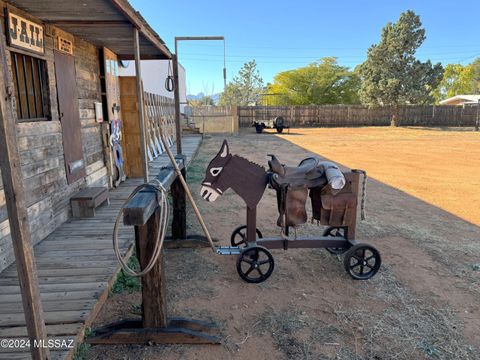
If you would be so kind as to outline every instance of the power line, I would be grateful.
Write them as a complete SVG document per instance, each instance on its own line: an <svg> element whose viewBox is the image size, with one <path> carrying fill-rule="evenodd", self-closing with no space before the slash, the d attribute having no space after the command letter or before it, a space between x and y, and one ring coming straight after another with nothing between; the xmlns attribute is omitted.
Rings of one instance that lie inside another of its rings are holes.
<svg viewBox="0 0 480 360"><path fill-rule="evenodd" d="M243 55L229 55L228 58L269 58L278 59L280 56L268 55L258 55L247 54ZM417 55L422 56L431 56L452 55L456 54L458 55L467 54L471 54L471 52L456 52L434 53L428 53L418 52ZM224 58L222 54L191 53L183 53L183 55L190 56L213 57L220 57ZM318 55L304 56L286 56L282 55L281 57L284 59L310 59L314 58L317 59L320 57L326 57ZM341 58L366 58L366 53L361 55L332 55L332 57Z"/></svg>
<svg viewBox="0 0 480 360"><path fill-rule="evenodd" d="M301 58L305 61L287 61L283 59L276 61L266 61L261 59L257 61L257 57L251 56L246 56L243 58L247 60L251 59L256 60L258 64L306 64L314 62L321 60L321 57ZM480 54L476 54L466 58L460 59L457 57L443 57L440 59L433 59L434 63L436 61L444 62L446 61L453 62L463 62L476 57L480 55ZM343 61L344 57L340 56L337 57L338 61L340 65L345 64L349 64L354 65L359 63L367 58L366 54L365 56L359 56L358 59L360 61L351 60ZM191 58L187 57L182 60L184 63L188 61L213 62L222 60L220 58L216 59L202 58ZM245 63L245 60L231 59L227 58L227 63Z"/></svg>
<svg viewBox="0 0 480 360"><path fill-rule="evenodd" d="M369 45L365 47L343 47L339 46L331 47L286 47L282 45L276 46L239 46L230 44L228 47L229 51L234 48L243 49L271 49L294 50L364 50L368 49ZM423 49L460 48L466 48L471 47L480 48L480 44L465 44L463 45L447 45L433 46L423 45L422 48ZM221 47L217 45L213 44L192 44L188 46L197 46L216 47L220 49Z"/></svg>
<svg viewBox="0 0 480 360"><path fill-rule="evenodd" d="M470 59L477 57L479 57L480 55L480 53L478 53L476 54L465 58L457 61L462 62L463 62Z"/></svg>

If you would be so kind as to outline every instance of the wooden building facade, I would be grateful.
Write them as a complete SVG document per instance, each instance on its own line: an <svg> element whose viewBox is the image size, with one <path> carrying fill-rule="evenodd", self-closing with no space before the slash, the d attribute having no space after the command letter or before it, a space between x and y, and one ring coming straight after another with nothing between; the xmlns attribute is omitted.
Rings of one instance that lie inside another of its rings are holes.
<svg viewBox="0 0 480 360"><path fill-rule="evenodd" d="M0 38L6 48L4 62L7 66L9 75L6 87L12 101L29 224L32 244L36 244L47 236L71 216L70 197L81 189L94 186L115 186L124 179L119 163L126 154L121 153L124 140L121 135L120 88L117 63L119 59L135 59L135 33L139 39L137 43L140 56L145 59L168 59L172 56L161 39L125 0L106 0L62 1L13 0L0 2L2 31ZM0 177L0 272L14 261L12 241L2 182Z"/></svg>

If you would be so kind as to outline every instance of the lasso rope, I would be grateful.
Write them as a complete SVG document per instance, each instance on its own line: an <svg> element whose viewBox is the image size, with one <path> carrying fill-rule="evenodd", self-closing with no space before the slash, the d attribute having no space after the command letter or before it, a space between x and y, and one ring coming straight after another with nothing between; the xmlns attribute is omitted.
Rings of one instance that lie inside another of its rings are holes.
<svg viewBox="0 0 480 360"><path fill-rule="evenodd" d="M113 234L113 246L115 254L124 272L133 277L140 277L150 272L160 256L165 236L168 221L169 213L167 195L167 191L156 178L152 182L140 185L134 190L122 206L116 218ZM143 189L153 189L156 193L158 205L160 208L160 221L157 233L155 239L155 246L149 262L142 271L137 272L129 267L125 259L121 255L118 243L118 229L120 221L124 213L124 208L135 195Z"/></svg>
<svg viewBox="0 0 480 360"><path fill-rule="evenodd" d="M361 205L360 204L361 212L361 220L365 220L366 218L366 209L365 211L366 205L366 192L367 178L368 178L367 174L365 170L355 169L350 170L355 173L361 173L363 176L362 190Z"/></svg>

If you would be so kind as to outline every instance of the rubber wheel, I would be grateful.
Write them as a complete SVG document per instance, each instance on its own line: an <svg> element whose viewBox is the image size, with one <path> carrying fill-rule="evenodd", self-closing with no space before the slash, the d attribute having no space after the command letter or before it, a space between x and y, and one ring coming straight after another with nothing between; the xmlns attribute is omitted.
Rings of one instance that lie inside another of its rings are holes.
<svg viewBox="0 0 480 360"><path fill-rule="evenodd" d="M231 246L242 246L242 243L244 247L248 246L247 242L246 241L246 231L247 225L243 225L238 227L232 232L231 237ZM257 238L264 238L261 232L257 227L256 232Z"/></svg>
<svg viewBox="0 0 480 360"><path fill-rule="evenodd" d="M275 118L275 126L283 129L285 121L283 117L280 116Z"/></svg>
<svg viewBox="0 0 480 360"><path fill-rule="evenodd" d="M283 127L277 127L276 129L277 133L282 133L284 129Z"/></svg>
<svg viewBox="0 0 480 360"><path fill-rule="evenodd" d="M274 260L272 255L266 248L259 246L255 246L244 249L237 259L237 271L240 277L245 281L249 283L260 283L268 279L274 270Z"/></svg>
<svg viewBox="0 0 480 360"><path fill-rule="evenodd" d="M255 124L256 133L260 133L259 134L263 132L263 125L261 124Z"/></svg>
<svg viewBox="0 0 480 360"><path fill-rule="evenodd" d="M379 251L373 246L365 244L358 244L353 246L345 253L344 260L344 267L348 274L355 280L367 280L373 277L378 271L381 265L381 259Z"/></svg>
<svg viewBox="0 0 480 360"><path fill-rule="evenodd" d="M324 231L322 235L325 237L327 236L338 237L344 237L345 239L345 228L341 227L327 227ZM335 255L340 255L344 253L349 249L347 248L326 248L326 249L330 254Z"/></svg>

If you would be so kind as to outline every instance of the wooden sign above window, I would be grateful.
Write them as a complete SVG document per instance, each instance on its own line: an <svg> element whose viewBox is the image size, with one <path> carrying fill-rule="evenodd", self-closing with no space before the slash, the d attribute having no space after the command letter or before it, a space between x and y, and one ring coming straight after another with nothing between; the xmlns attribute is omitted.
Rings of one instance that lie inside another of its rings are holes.
<svg viewBox="0 0 480 360"><path fill-rule="evenodd" d="M58 36L57 39L57 49L62 52L72 55L73 55L73 41L64 37L60 36Z"/></svg>
<svg viewBox="0 0 480 360"><path fill-rule="evenodd" d="M20 49L30 51L39 54L44 54L44 27L40 24L30 21L23 17L8 11L8 32L7 36L9 45Z"/></svg>

